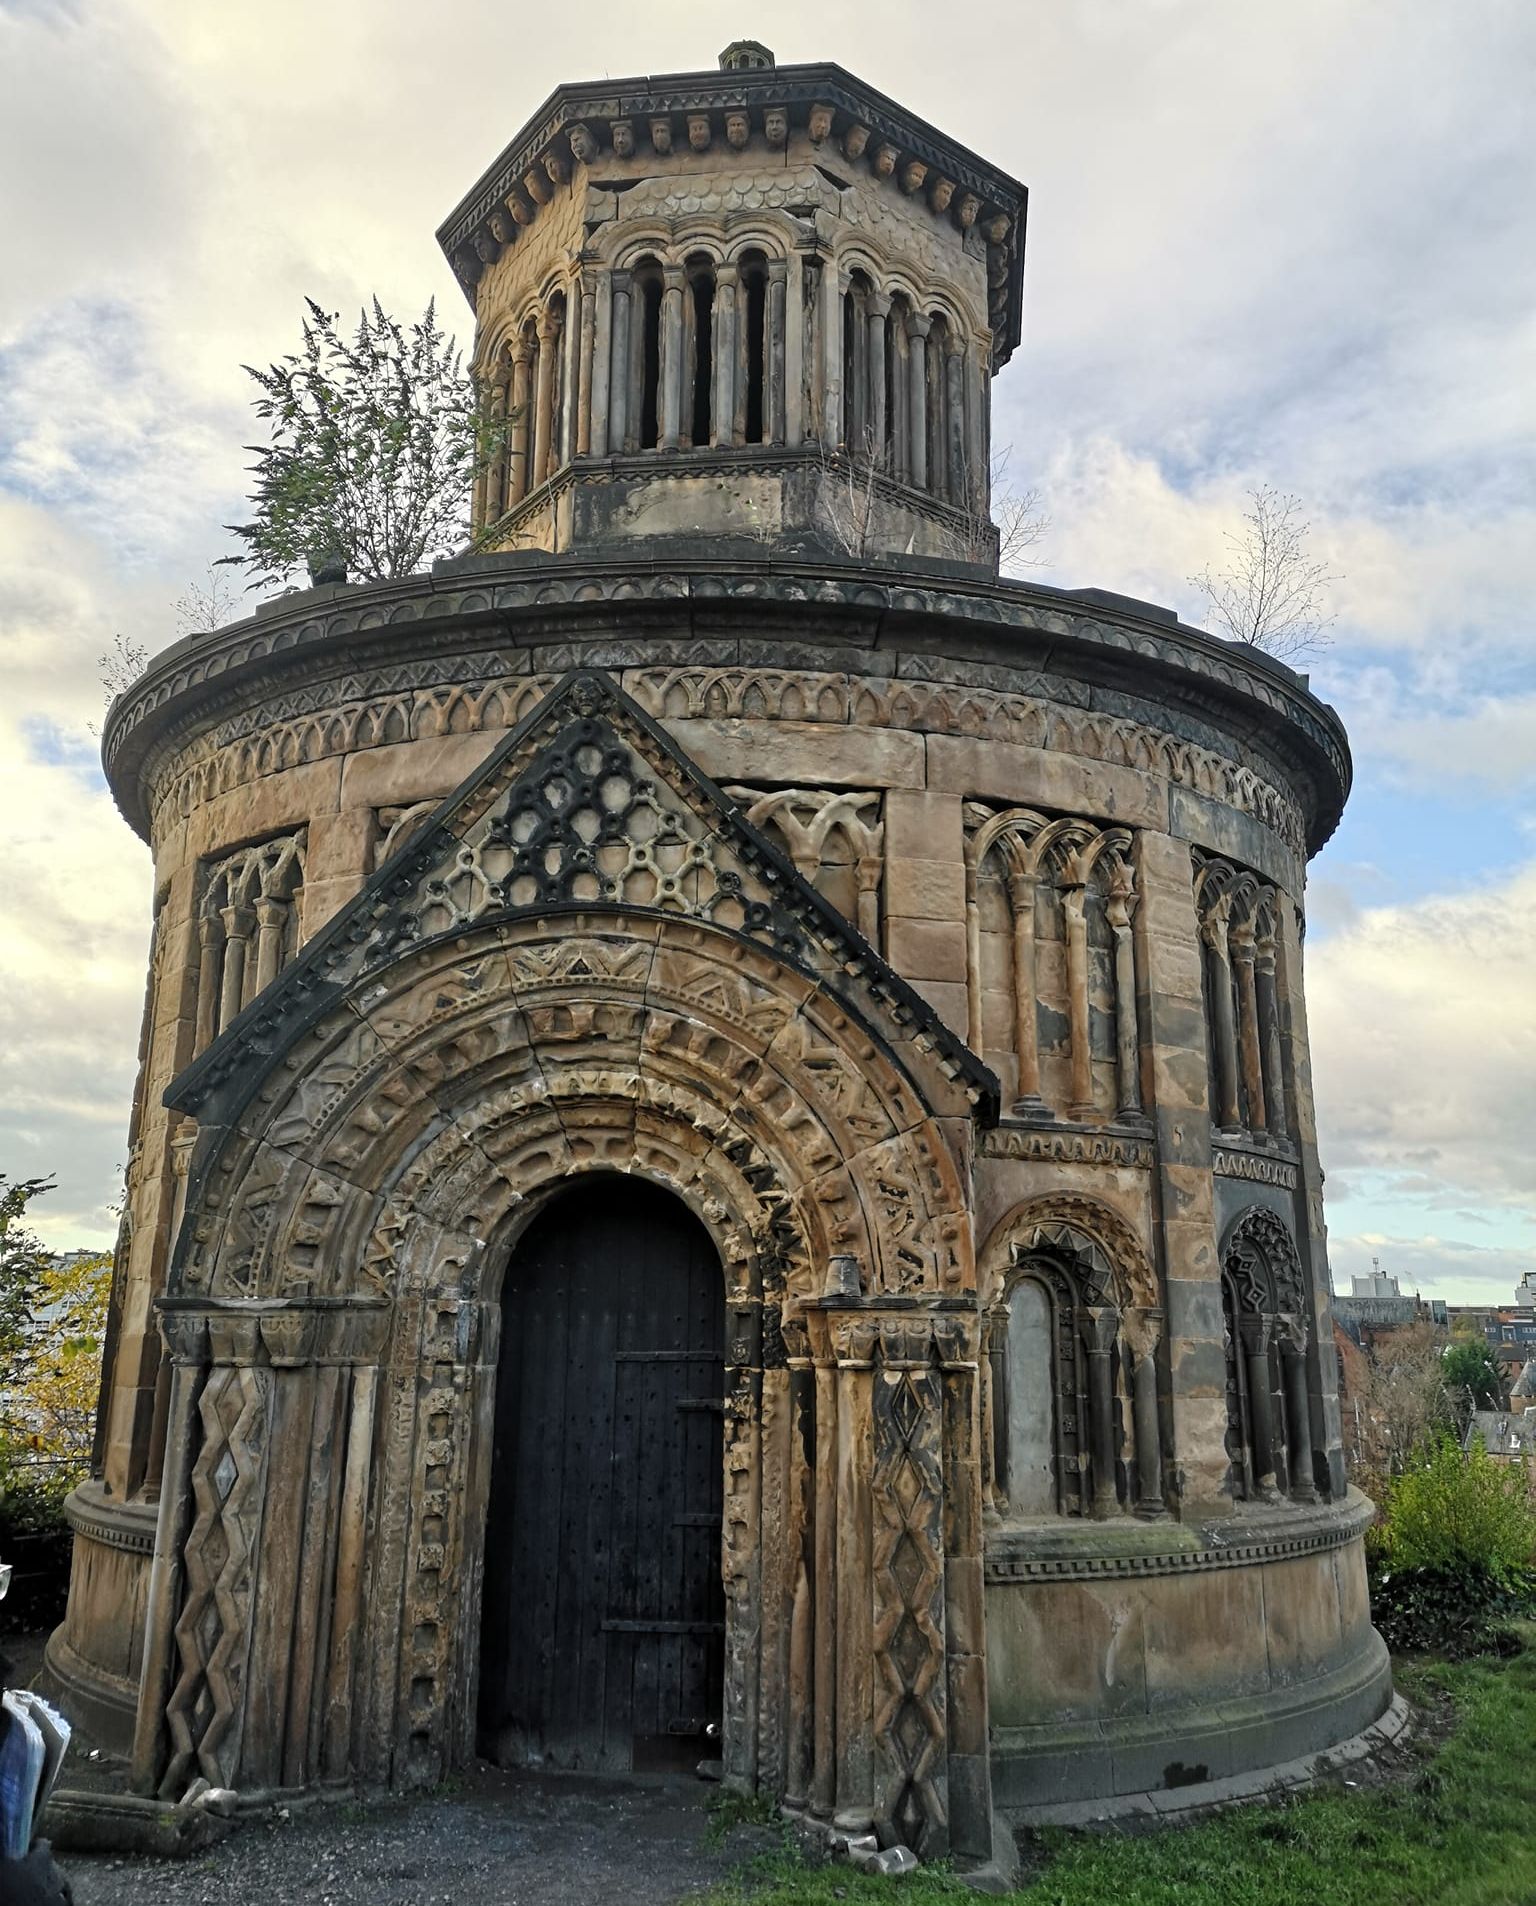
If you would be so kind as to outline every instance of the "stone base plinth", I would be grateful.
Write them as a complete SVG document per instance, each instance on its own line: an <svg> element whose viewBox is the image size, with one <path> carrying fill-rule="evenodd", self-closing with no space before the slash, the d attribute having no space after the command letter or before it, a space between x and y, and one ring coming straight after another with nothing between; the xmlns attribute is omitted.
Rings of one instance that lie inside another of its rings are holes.
<svg viewBox="0 0 1536 1906"><path fill-rule="evenodd" d="M1334 1745L1376 1722L1393 1698L1387 1649L1370 1624L1362 1543L1372 1506L1355 1490L1344 1503L1320 1508L1247 1508L1218 1525L1196 1527L1125 1522L1021 1525L994 1530L987 1552L987 1619L994 1796L1000 1809L1017 1809L1160 1791L1234 1777Z"/></svg>
<svg viewBox="0 0 1536 1906"><path fill-rule="evenodd" d="M157 1515L155 1504L114 1502L94 1479L78 1487L66 1501L65 1514L75 1535L69 1601L64 1621L49 1639L44 1659L67 1713L107 1751L126 1754L131 1746L139 1688L148 1584Z"/></svg>

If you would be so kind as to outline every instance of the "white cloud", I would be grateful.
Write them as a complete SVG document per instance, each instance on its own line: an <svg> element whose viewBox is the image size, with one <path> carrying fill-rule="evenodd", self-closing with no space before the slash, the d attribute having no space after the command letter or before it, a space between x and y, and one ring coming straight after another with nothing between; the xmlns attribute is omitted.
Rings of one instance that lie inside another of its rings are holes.
<svg viewBox="0 0 1536 1906"><path fill-rule="evenodd" d="M1536 906L1536 862L1500 885L1411 904L1367 908L1307 954L1306 986L1320 1133L1325 1165L1348 1182L1368 1176L1370 1203L1395 1210L1403 1232L1437 1213L1456 1214L1453 1232L1465 1233L1468 1210L1517 1227L1536 1214L1531 1155L1536 1135L1536 1003L1525 926Z"/></svg>

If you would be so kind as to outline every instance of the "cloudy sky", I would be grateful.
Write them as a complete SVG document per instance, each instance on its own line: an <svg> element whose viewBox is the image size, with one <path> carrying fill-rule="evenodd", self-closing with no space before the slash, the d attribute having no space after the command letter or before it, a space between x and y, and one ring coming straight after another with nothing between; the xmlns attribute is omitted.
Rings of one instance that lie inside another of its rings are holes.
<svg viewBox="0 0 1536 1906"><path fill-rule="evenodd" d="M1311 870L1308 979L1335 1277L1341 1288L1376 1255L1408 1284L1460 1301L1503 1300L1536 1253L1536 988L1529 938L1536 913L1536 293L1536 7L1514 0L1012 0L948 13L908 0L780 0L758 14L698 0L540 8L443 0L0 0L0 794L10 838L0 922L0 1172L59 1175L40 1227L58 1246L108 1242L142 1000L149 857L115 814L95 761L102 656L117 635L155 650L177 635L176 603L230 545L218 526L239 511L250 389L239 368L292 347L304 294L345 311L373 292L402 313L435 296L465 334L468 312L431 239L436 223L560 79L706 67L730 37L766 35L781 60L836 59L999 162L1031 186L1025 346L997 387L998 437L1053 516L1044 581L1114 588L1198 614L1187 576L1215 557L1256 482L1305 497L1318 553L1336 574L1334 643L1312 674L1355 738L1357 788L1341 830Z"/></svg>

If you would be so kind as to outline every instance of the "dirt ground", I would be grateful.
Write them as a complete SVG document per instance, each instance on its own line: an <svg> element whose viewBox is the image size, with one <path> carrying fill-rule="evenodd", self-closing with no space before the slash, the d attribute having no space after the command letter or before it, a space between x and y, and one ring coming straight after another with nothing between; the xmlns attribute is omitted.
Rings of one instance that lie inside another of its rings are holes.
<svg viewBox="0 0 1536 1906"><path fill-rule="evenodd" d="M615 1906L669 1906L719 1879L740 1862L779 1843L773 1830L740 1826L716 1846L708 1838L708 1799L720 1790L692 1778L657 1777L612 1781L573 1776L535 1776L485 1769L430 1797L365 1806L343 1803L246 1823L226 1841L186 1861L71 1855L62 1860L78 1906L348 1906Z"/></svg>

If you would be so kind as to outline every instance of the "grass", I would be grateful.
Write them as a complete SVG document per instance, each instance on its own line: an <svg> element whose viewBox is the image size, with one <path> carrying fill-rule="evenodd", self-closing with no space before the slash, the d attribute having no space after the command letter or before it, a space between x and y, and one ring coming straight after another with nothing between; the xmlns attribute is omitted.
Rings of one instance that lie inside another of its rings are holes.
<svg viewBox="0 0 1536 1906"><path fill-rule="evenodd" d="M1524 1652L1508 1659L1398 1664L1398 1684L1412 1701L1451 1704L1456 1722L1446 1743L1397 1784L1351 1791L1331 1788L1286 1804L1237 1810L1196 1825L1136 1835L1053 1833L1040 1835L1039 1863L1013 1899L1020 1906L1534 1906L1536 1891L1536 1627L1526 1628ZM820 1906L878 1900L920 1906L978 1897L954 1876L928 1868L899 1883L859 1875L844 1866L809 1867L788 1851L752 1863L702 1899L699 1906Z"/></svg>

